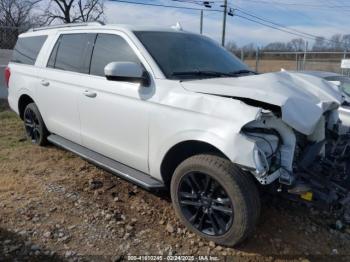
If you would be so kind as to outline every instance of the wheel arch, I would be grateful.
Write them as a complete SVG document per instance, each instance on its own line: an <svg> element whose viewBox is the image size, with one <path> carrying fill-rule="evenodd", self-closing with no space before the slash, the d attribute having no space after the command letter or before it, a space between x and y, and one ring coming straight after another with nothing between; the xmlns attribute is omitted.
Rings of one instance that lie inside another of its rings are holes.
<svg viewBox="0 0 350 262"><path fill-rule="evenodd" d="M31 103L35 103L34 99L29 95L27 94L23 94L19 97L18 104L18 110L20 118L23 120L24 111L27 105Z"/></svg>
<svg viewBox="0 0 350 262"><path fill-rule="evenodd" d="M163 182L168 188L170 185L171 179L176 168L181 162L190 157L195 155L202 154L211 154L219 156L224 158L229 159L222 151L215 146L209 143L204 141L194 140L187 140L178 143L171 147L167 152L163 158L160 167L160 171Z"/></svg>

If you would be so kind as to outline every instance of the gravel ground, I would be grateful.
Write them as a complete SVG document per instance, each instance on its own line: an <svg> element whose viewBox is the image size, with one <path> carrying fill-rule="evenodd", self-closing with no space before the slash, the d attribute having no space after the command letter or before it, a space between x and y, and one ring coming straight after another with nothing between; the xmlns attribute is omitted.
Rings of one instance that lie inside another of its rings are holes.
<svg viewBox="0 0 350 262"><path fill-rule="evenodd" d="M220 260L253 261L350 261L350 230L336 222L328 214L284 200L264 196L261 217L255 234L249 239L235 248L228 248L206 241L187 231L176 218L168 194L147 192L92 165L70 153L52 146L44 147L33 146L25 140L22 124L15 114L0 106L0 261L120 261L127 260L128 255L177 255L214 256Z"/></svg>

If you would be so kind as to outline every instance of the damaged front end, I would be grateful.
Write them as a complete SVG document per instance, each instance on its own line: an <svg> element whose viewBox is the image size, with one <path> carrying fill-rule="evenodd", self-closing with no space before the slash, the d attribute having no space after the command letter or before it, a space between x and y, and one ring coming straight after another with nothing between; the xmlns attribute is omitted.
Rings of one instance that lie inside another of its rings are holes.
<svg viewBox="0 0 350 262"><path fill-rule="evenodd" d="M268 185L268 188L292 199L314 205L331 211L342 216L345 222L350 223L350 133L342 127L337 114L337 110L326 111L319 120L311 134L304 134L287 125L282 119L280 112L276 111L264 110L258 120L249 123L242 128L241 133L248 139L254 142L256 146L253 153L253 157L256 169L250 171L262 185Z"/></svg>

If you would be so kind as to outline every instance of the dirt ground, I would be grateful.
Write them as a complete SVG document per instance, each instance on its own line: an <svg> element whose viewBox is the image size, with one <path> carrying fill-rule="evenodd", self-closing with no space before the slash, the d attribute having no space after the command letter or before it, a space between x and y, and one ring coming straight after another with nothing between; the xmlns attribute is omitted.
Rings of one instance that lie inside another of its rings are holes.
<svg viewBox="0 0 350 262"><path fill-rule="evenodd" d="M168 193L157 194L145 191L106 172L69 153L54 146L40 147L31 145L25 138L22 123L17 116L2 104L0 110L0 261L120 261L127 260L129 255L191 255L214 256L219 260L233 261L350 261L350 229L344 228L335 231L334 220L322 212L284 200L264 196L261 218L255 234L249 239L235 248L228 248L216 245L199 238L185 229L176 219Z"/></svg>

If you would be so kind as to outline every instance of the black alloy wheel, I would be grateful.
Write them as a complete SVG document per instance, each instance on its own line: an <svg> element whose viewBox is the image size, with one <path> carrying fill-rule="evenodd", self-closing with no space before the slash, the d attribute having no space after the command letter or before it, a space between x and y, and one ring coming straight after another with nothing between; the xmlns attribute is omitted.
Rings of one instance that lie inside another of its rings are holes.
<svg viewBox="0 0 350 262"><path fill-rule="evenodd" d="M186 227L191 231L208 240L221 245L229 246L233 246L241 242L253 233L259 217L260 209L260 197L252 175L242 170L236 165L226 158L211 154L200 154L189 157L179 164L175 170L171 179L170 190L175 213Z"/></svg>
<svg viewBox="0 0 350 262"><path fill-rule="evenodd" d="M39 121L37 117L31 108L26 108L25 112L24 113L24 123L27 136L31 139L32 143L33 143L37 144L41 137L40 130L40 125Z"/></svg>
<svg viewBox="0 0 350 262"><path fill-rule="evenodd" d="M47 129L39 111L37 107L34 103L29 103L26 107L23 114L23 118L26 135L31 141L34 145L35 144L42 146L47 144L47 137L49 133Z"/></svg>
<svg viewBox="0 0 350 262"><path fill-rule="evenodd" d="M220 183L208 174L197 172L191 172L182 177L179 187L179 201L182 212L187 220L198 230L203 233L212 236L219 236L225 234L230 229L233 219L234 214L232 202L224 188L220 184Z"/></svg>

